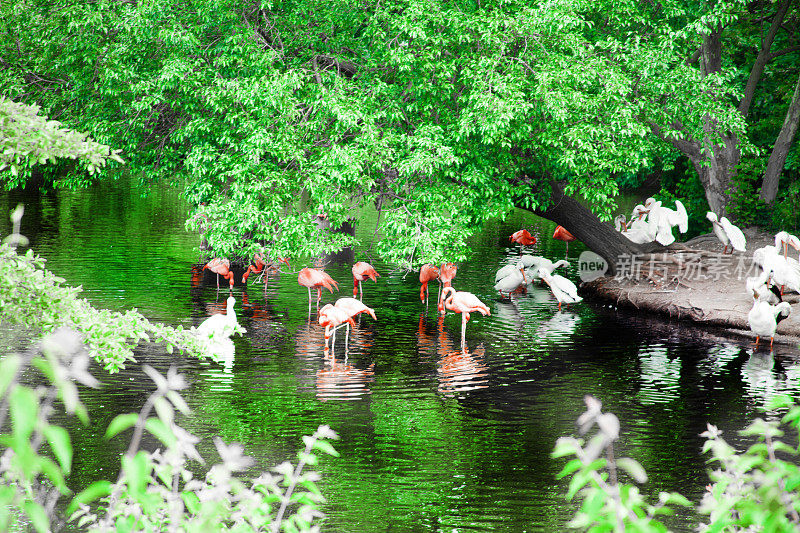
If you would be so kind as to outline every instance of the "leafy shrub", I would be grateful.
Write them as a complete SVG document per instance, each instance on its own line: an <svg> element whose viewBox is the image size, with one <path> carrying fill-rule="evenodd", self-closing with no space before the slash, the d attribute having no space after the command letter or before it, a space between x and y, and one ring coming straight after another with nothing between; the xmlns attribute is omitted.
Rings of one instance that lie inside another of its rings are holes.
<svg viewBox="0 0 800 533"><path fill-rule="evenodd" d="M709 516L709 521L698 526L698 531L733 532L757 531L770 532L800 531L800 469L795 461L784 459L782 455L796 456L799 451L781 440L784 434L778 422L758 419L739 433L757 440L745 452L738 452L721 438L722 432L710 424L702 436L707 437L702 452L711 454L710 463L718 465L709 475L712 481L696 510ZM627 473L636 483L643 483L648 479L640 463L628 458L614 458L613 444L619 437L620 422L613 414L601 412L601 404L594 397L586 396L587 411L578 418L581 434L585 434L597 426L596 433L589 441L568 437L558 438L553 457L575 456L560 472L559 477L571 476L567 497L571 498L578 494L583 498L583 505L569 525L574 528L593 531L626 531L659 532L666 531L666 526L655 518L673 512L671 505L692 506L681 494L661 492L657 504L649 504L634 485L620 482L618 478L620 471ZM769 409L789 409L780 422L800 431L800 408L787 395L774 399Z"/></svg>
<svg viewBox="0 0 800 533"><path fill-rule="evenodd" d="M238 474L253 463L238 444L227 445L218 438L215 443L221 462L210 467L204 478L195 478L188 467L190 461L205 462L195 447L199 439L176 424L175 409L189 415L189 409L179 392L187 383L173 368L164 376L146 365L144 370L156 385L140 412L116 416L105 433L109 438L132 427L133 434L117 480L96 482L75 496L68 509L77 525L90 531L273 531L312 531L323 516L318 507L324 499L315 484L319 477L315 472L304 472L304 467L318 463L316 452L338 455L328 440L338 438L330 428L322 426L311 436L304 437L305 446L296 465L286 462L252 480L241 479ZM48 531L61 521L57 505L60 498L71 493L63 478L70 472L73 453L69 434L65 429L49 422L56 398L61 400L67 413L74 414L87 424L89 415L79 398L76 382L92 387L99 384L87 371L91 360L77 332L61 327L23 354L9 354L0 359L0 426L5 432L0 439L0 531L29 525L39 532ZM20 377L29 374L29 367L37 368L47 379L47 386L34 387L23 384ZM165 447L153 451L139 450L144 430L154 435Z"/></svg>

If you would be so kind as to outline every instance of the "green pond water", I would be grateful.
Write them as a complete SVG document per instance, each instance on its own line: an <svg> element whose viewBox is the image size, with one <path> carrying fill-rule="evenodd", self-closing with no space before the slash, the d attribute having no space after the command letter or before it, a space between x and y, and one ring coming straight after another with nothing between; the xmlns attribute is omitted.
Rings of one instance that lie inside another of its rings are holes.
<svg viewBox="0 0 800 533"><path fill-rule="evenodd" d="M375 309L378 320L363 316L351 335L349 354L337 343L335 359L323 355L323 331L308 308L306 289L298 285L295 272L312 261L293 260L292 271L271 280L266 296L260 284L233 287L237 314L248 334L236 339L236 359L229 367L166 353L154 345L137 350L137 362L114 376L94 367L104 387L81 393L93 419L88 430L68 419L76 455L69 483L76 489L98 479L114 479L127 439L103 440L106 425L119 413L139 411L153 385L140 369L147 362L163 372L175 364L191 384L184 394L194 413L178 422L201 438L201 452L214 459L213 436L243 444L262 470L294 457L304 435L327 423L340 435L339 458L325 458L319 466L327 516L324 532L481 531L563 531L578 504L564 500L568 481L555 479L564 462L549 458L557 437L576 433L575 420L584 409L583 396L591 393L621 419L622 437L616 451L640 460L650 477L643 492L677 491L698 502L708 481L700 434L708 421L719 426L731 442L742 444L737 434L774 393L798 391L797 348L776 345L775 353L754 352L746 341L721 337L714 332L586 301L559 313L547 289L539 286L512 301L499 299L492 289L495 271L519 253L508 241L509 234L525 225L540 237L534 252L555 259L565 257L564 244L550 239L554 225L520 211L502 222L488 224L475 238L475 256L460 266L454 286L474 293L491 307L491 317L474 314L467 329L467 352L460 351L460 316L450 313L442 320L420 303L418 278L380 262L372 251L374 226L366 224L355 229L365 242L354 258L372 262L381 275L377 283L364 283L364 302ZM0 213L26 203L22 231L53 272L77 286L95 306L119 311L135 307L151 320L189 327L224 308L228 290L217 291L213 277L193 281L192 268L197 265L199 237L183 229L187 209L178 192L164 187L143 198L125 182L113 182L79 192L5 193L0 197ZM323 304L352 294L350 263L331 263L326 269L341 285L341 294L323 293ZM670 519L672 529L689 532L701 517L683 514ZM574 242L568 253L573 263L583 248Z"/></svg>

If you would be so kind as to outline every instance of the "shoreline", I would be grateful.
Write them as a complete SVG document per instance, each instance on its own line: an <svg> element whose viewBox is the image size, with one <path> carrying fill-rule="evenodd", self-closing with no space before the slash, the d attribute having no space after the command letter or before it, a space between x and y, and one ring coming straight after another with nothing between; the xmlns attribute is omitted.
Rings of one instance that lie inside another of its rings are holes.
<svg viewBox="0 0 800 533"><path fill-rule="evenodd" d="M774 244L774 237L754 227L744 229L747 242L746 251L723 255L721 244L714 234L701 235L683 243L675 243L657 253L622 259L616 277L606 276L580 284L579 291L582 296L626 308L722 329L728 334L755 339L748 325L747 316L753 304L752 296L745 290L745 279L761 271L752 261L753 251L767 244ZM789 316L780 322L774 340L774 344L800 344L800 294L788 293L782 299L791 305L792 310ZM764 338L759 346L764 346Z"/></svg>

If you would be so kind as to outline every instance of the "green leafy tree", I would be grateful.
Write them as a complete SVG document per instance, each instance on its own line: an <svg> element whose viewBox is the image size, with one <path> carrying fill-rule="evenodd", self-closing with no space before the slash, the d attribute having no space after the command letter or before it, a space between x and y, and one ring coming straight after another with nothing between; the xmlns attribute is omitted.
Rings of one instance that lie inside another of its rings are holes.
<svg viewBox="0 0 800 533"><path fill-rule="evenodd" d="M47 119L39 114L39 107L12 101L0 95L0 172L5 171L11 176L6 182L7 187L24 184L34 166L57 162L57 160L66 158L80 161L88 174L93 175L106 165L109 159L123 163L118 150L113 150L108 146L93 141L87 134L64 128L60 122Z"/></svg>
<svg viewBox="0 0 800 533"><path fill-rule="evenodd" d="M596 218L608 215L618 188L614 176L654 167L677 148L692 158L713 209L724 209L730 173L736 158L725 158L717 147L754 151L747 141L745 117L734 105L739 98L741 69L711 57L717 33L747 15L749 7L740 2L690 4L674 0L663 3L559 1L544 4L414 0L358 5L343 2L257 3L208 2L82 3L59 6L37 0L3 4L3 60L8 67L0 77L2 91L22 101L34 101L100 140L122 148L130 165L144 180L185 178L187 197L198 207L188 226L203 227L216 254L244 260L257 251L282 256L327 253L351 242L353 237L321 231L321 224L335 228L373 209L379 210L380 252L387 260L409 266L467 257L467 239L482 222L521 206L556 221L613 264L620 254L643 251ZM706 51L703 62L692 61L696 50ZM574 198L588 200L592 213Z"/></svg>

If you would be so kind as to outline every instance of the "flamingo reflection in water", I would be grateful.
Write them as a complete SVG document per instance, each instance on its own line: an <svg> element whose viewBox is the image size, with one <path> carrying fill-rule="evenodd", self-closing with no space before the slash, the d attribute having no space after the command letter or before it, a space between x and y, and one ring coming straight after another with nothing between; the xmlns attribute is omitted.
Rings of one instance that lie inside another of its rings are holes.
<svg viewBox="0 0 800 533"><path fill-rule="evenodd" d="M346 356L339 361L325 349L325 357L323 368L317 370L316 381L317 397L322 400L357 400L368 394L371 394L370 384L374 381L374 362L365 369L359 369L348 363Z"/></svg>
<svg viewBox="0 0 800 533"><path fill-rule="evenodd" d="M437 366L437 375L439 382L438 391L445 396L452 397L459 394L488 387L488 367L484 364L485 350L482 342L471 354L463 344L461 350L456 350L444 329L443 319L441 315L438 321L439 341L438 352L440 357Z"/></svg>

